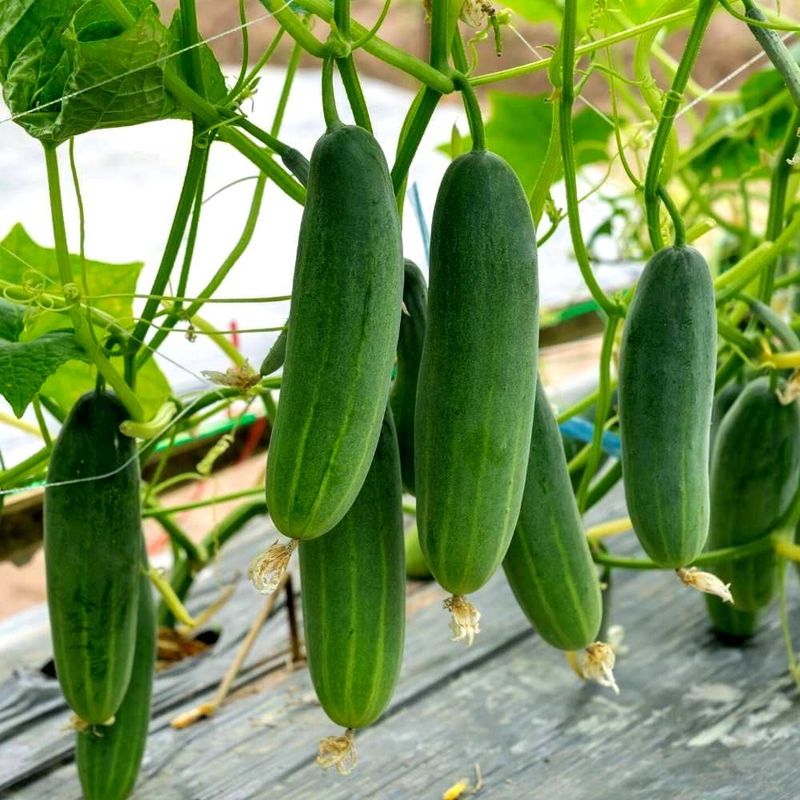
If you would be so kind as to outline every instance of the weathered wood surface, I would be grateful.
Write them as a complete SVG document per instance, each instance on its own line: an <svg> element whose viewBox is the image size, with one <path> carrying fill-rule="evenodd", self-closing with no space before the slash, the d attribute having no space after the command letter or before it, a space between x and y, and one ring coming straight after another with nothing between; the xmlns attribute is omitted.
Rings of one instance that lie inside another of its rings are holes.
<svg viewBox="0 0 800 800"><path fill-rule="evenodd" d="M618 661L616 673L622 694L579 683L562 656L533 635L500 576L474 598L482 611L482 632L471 649L449 641L446 613L441 609L442 591L432 586L417 586L410 594L405 662L401 682L390 709L375 727L357 734L360 765L347 779L314 764L318 738L337 732L316 703L307 670L284 668L288 631L284 612L275 613L262 633L231 698L214 717L180 732L169 727L169 719L210 697L261 602L242 576L251 555L270 538L263 519L232 544L215 570L199 583L191 604L199 609L239 573L237 592L220 617L223 633L214 651L157 677L154 714L143 772L135 797L141 800L246 800L260 798L348 800L371 797L398 800L437 798L461 777L474 779L474 765L479 763L485 782L480 797L588 800L602 798L676 800L790 799L800 797L800 761L796 756L800 723L799 695L787 673L781 634L774 613L754 642L741 650L723 647L710 635L701 596L680 586L672 573L618 573L614 586L612 621L625 627L628 653ZM74 765L70 763L72 735L64 729L68 717L53 681L38 676L35 668L49 656L45 617L41 610L0 628L0 795L26 800L80 800ZM618 493L589 517L591 523L623 513Z"/></svg>

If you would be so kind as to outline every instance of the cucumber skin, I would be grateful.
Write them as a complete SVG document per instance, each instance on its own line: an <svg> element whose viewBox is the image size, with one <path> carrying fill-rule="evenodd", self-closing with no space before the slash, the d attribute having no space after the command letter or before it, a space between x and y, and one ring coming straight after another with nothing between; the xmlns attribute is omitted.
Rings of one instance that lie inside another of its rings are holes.
<svg viewBox="0 0 800 800"><path fill-rule="evenodd" d="M113 725L78 733L76 744L76 764L85 800L123 800L131 794L137 779L145 749L150 718L150 707L156 655L156 618L149 578L143 573L140 578L135 655L130 683Z"/></svg>
<svg viewBox="0 0 800 800"><path fill-rule="evenodd" d="M420 368L415 419L415 473L420 544L431 572L443 588L457 596L471 593L485 584L500 565L512 538L522 500L533 419L538 343L538 292L536 240L527 199L513 170L495 154L474 151L453 161L441 182L433 215L427 331Z"/></svg>
<svg viewBox="0 0 800 800"><path fill-rule="evenodd" d="M602 601L600 585L573 492L559 428L539 378L537 385L533 431L522 507L513 538L503 563L506 576L518 603L540 636L555 648L570 651L583 649L596 640L602 620Z"/></svg>
<svg viewBox="0 0 800 800"><path fill-rule="evenodd" d="M403 259L399 219L388 168L381 149L370 133L353 126L340 126L325 133L315 145L311 160L307 198L300 230L279 405L269 448L266 487L267 506L278 530L293 538L310 539L328 532L346 513L364 481L374 453L389 392L400 322L403 278Z"/></svg>
<svg viewBox="0 0 800 800"><path fill-rule="evenodd" d="M130 678L134 655L142 541L140 503L140 478L135 442L119 432L119 424L130 416L119 400L109 394L90 392L79 399L69 414L53 447L47 478L47 484L105 474L130 461L129 465L114 476L60 486L47 486L44 499L44 545L49 613L57 677L69 705L78 717L89 724L101 724L114 716L124 697Z"/></svg>
<svg viewBox="0 0 800 800"><path fill-rule="evenodd" d="M760 611L740 611L736 607L722 601L718 598L706 595L706 604L713 630L719 639L725 643L736 644L752 637L757 632L760 622Z"/></svg>
<svg viewBox="0 0 800 800"><path fill-rule="evenodd" d="M644 269L625 320L620 355L619 378L619 411L625 496L635 532L646 554L661 567L678 568L690 563L701 553L708 534L709 512L708 455L716 360L716 320L714 291L708 267L700 253L691 247L667 247L654 255Z"/></svg>
<svg viewBox="0 0 800 800"><path fill-rule="evenodd" d="M347 728L363 728L378 718L391 698L401 667L404 639L405 613L405 568L400 465L394 425L388 409L372 465L357 499L340 523L325 536L301 543L299 548L306 652L312 680L322 707L333 722Z"/></svg>
<svg viewBox="0 0 800 800"><path fill-rule="evenodd" d="M767 378L759 378L748 384L722 421L712 456L711 477L711 521L709 548L714 549L745 544L770 533L792 502L800 477L800 404L797 400L783 407L779 402ZM716 564L713 571L724 583L730 583L735 609L741 612L756 611L769 603L774 593L776 557L773 549L739 561Z"/></svg>
<svg viewBox="0 0 800 800"><path fill-rule="evenodd" d="M397 349L397 373L392 389L390 400L397 431L403 486L413 495L415 491L414 468L414 421L419 368L427 323L427 287L421 270L411 261L406 258L404 268L404 280L403 301L408 314L401 315L400 330Z"/></svg>

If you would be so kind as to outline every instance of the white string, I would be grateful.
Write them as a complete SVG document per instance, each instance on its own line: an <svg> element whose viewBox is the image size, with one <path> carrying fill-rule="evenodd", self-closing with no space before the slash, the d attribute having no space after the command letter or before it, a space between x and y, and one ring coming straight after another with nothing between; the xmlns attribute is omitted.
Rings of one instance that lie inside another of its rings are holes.
<svg viewBox="0 0 800 800"><path fill-rule="evenodd" d="M138 72L146 70L166 62L173 58L256 24L270 18L290 5L290 0L286 1L284 5L272 12L267 13L204 39L202 39L195 43L160 57L151 62L112 76L91 86L82 88L66 94L58 98L39 105L33 108L0 119L0 124L19 120L31 114L38 113L50 106L59 104L86 93L123 79Z"/></svg>

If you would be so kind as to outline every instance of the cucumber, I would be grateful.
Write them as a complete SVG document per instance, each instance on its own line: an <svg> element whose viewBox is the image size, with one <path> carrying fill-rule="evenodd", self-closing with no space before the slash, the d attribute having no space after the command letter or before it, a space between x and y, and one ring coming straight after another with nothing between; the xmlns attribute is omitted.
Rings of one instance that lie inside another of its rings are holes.
<svg viewBox="0 0 800 800"><path fill-rule="evenodd" d="M397 430L403 485L413 495L415 490L414 471L414 420L419 367L427 322L427 287L421 271L411 260L405 259L403 301L407 313L402 314L397 349L397 374L393 385L390 401Z"/></svg>
<svg viewBox="0 0 800 800"><path fill-rule="evenodd" d="M655 254L645 266L624 323L619 366L619 413L625 495L636 536L649 557L661 567L679 568L692 562L701 552L708 534L709 503L708 455L716 360L716 321L714 291L708 267L700 252L690 247L668 247Z"/></svg>
<svg viewBox="0 0 800 800"><path fill-rule="evenodd" d="M713 452L714 444L721 424L724 417L738 398L744 388L743 384L735 382L726 385L721 391L717 393L712 406L711 428L710 437L710 456Z"/></svg>
<svg viewBox="0 0 800 800"><path fill-rule="evenodd" d="M475 150L454 160L446 171L437 196L432 223L428 324L419 375L415 424L415 474L418 523L422 550L436 580L455 597L474 592L487 582L502 561L512 537L522 501L533 419L538 343L538 290L536 241L527 198L512 168L499 156Z"/></svg>
<svg viewBox="0 0 800 800"><path fill-rule="evenodd" d="M135 653L130 683L112 726L102 726L77 733L76 752L76 764L85 800L123 800L129 796L136 782L146 745L150 715L150 705L156 654L156 629L155 612L149 578L143 570L140 580Z"/></svg>
<svg viewBox="0 0 800 800"><path fill-rule="evenodd" d="M430 580L432 576L422 553L419 542L419 538L417 525L415 524L405 532L404 538L405 542L405 554L406 576L413 579L422 580Z"/></svg>
<svg viewBox="0 0 800 800"><path fill-rule="evenodd" d="M121 434L118 426L130 416L118 398L97 390L81 397L71 410L54 445L49 466L44 499L44 546L49 614L57 676L67 702L78 717L88 724L101 724L111 719L121 704L130 679L135 647L142 539L140 507L140 473L134 440Z"/></svg>
<svg viewBox="0 0 800 800"><path fill-rule="evenodd" d="M800 404L797 400L785 406L780 404L768 378L758 378L747 385L722 421L712 456L711 475L711 519L709 547L715 549L745 544L770 533L788 509L794 497L800 478ZM722 581L729 583L736 611L754 612L768 604L774 595L776 556L770 547L763 553L744 559L715 565L713 571Z"/></svg>
<svg viewBox="0 0 800 800"><path fill-rule="evenodd" d="M302 542L299 546L305 640L308 664L315 690L323 709L335 723L349 729L365 727L377 719L390 700L399 674L403 650L405 615L405 579L401 476L396 434L390 412L387 408L372 464L358 497L342 520L325 536Z"/></svg>
<svg viewBox="0 0 800 800"><path fill-rule="evenodd" d="M580 650L594 642L598 634L602 617L602 602L600 585L573 492L559 429L540 379L537 385L532 438L522 505L514 536L503 563L506 576L518 603L540 636L551 645L563 650Z"/></svg>
<svg viewBox="0 0 800 800"><path fill-rule="evenodd" d="M270 375L278 371L284 365L285 359L286 348L287 328L285 326L280 332L276 340L264 358L260 367L259 372L262 377Z"/></svg>
<svg viewBox="0 0 800 800"><path fill-rule="evenodd" d="M717 597L706 596L706 603L713 630L718 639L724 643L733 645L738 644L752 637L757 632L760 621L760 610L754 611L741 611L729 603L725 603Z"/></svg>
<svg viewBox="0 0 800 800"><path fill-rule="evenodd" d="M390 387L401 315L403 266L400 225L389 172L382 151L372 136L360 127L334 125L318 140L311 157L307 197L300 230L279 405L269 448L266 487L267 506L278 530L295 539L310 539L326 533L338 523L350 507L366 477L376 446Z"/></svg>

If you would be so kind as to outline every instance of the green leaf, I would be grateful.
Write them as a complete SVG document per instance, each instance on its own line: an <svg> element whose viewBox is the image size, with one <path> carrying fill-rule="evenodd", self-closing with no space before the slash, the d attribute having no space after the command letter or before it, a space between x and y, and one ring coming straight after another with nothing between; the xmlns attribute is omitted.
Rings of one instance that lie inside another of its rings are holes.
<svg viewBox="0 0 800 800"><path fill-rule="evenodd" d="M24 328L24 319L25 307L0 298L0 340L4 340L10 342L14 342L18 341Z"/></svg>
<svg viewBox="0 0 800 800"><path fill-rule="evenodd" d="M30 282L47 293L61 294L61 286L55 250L37 244L20 224L16 224L0 244L0 279L19 284ZM135 291L138 277L143 266L142 262L111 263L86 259L84 265L86 276L86 288L92 306L107 313L124 325L131 321L133 313L132 295ZM70 261L74 278L83 291L81 261L78 255L70 254ZM98 299L101 295L124 295Z"/></svg>
<svg viewBox="0 0 800 800"><path fill-rule="evenodd" d="M200 69L202 77L203 89L206 98L215 103L223 102L227 95L227 89L222 71L216 58L208 45L203 45L199 47L200 61ZM181 40L182 36L180 8L177 8L173 16L170 26L170 30L174 43L175 50L181 49ZM186 70L184 69L186 54L176 58L173 62L177 67L179 73L183 79L187 80Z"/></svg>
<svg viewBox="0 0 800 800"><path fill-rule="evenodd" d="M97 375L96 368L92 365L75 361L71 361L62 365L55 373L50 376L41 388L41 392L51 398L63 409L70 409L81 395L92 389L95 384ZM136 395L143 407L146 420L151 418L171 395L171 389L166 379L154 360L150 359L137 374ZM111 361L118 370L122 371L124 365L121 358L112 358Z"/></svg>
<svg viewBox="0 0 800 800"><path fill-rule="evenodd" d="M532 96L498 91L489 91L489 113L485 126L487 148L506 159L514 169L528 194L532 191L547 152L552 124L552 106L546 93ZM576 114L573 121L575 154L578 167L608 160L608 139L613 131L602 117L591 109L585 108ZM462 152L468 151L472 145L469 136L464 136L461 145ZM439 148L448 155L452 154L452 143Z"/></svg>
<svg viewBox="0 0 800 800"><path fill-rule="evenodd" d="M8 401L17 417L21 416L46 379L67 362L74 360L86 360L86 354L75 339L73 331L52 331L32 341L21 342L0 340L0 392Z"/></svg>
<svg viewBox="0 0 800 800"><path fill-rule="evenodd" d="M17 120L30 134L46 142L57 143L88 130L130 125L171 116L183 115L165 89L161 62L174 48L172 37L159 19L157 7L149 0L127 0L126 4L137 20L129 29L123 30L101 0L13 0L0 8L0 75L6 102L13 114L26 114Z"/></svg>

